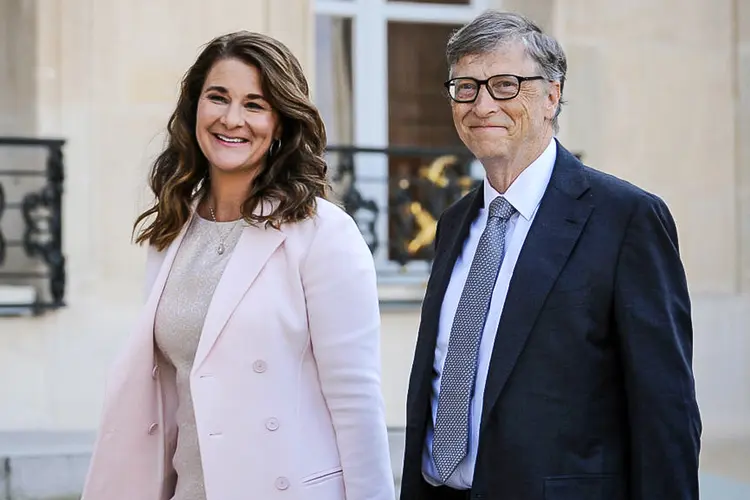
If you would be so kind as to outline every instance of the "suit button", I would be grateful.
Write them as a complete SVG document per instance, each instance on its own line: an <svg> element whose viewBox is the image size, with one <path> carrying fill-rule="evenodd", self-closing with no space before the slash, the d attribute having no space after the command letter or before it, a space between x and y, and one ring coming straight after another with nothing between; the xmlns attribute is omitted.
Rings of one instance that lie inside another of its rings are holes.
<svg viewBox="0 0 750 500"><path fill-rule="evenodd" d="M278 477L275 482L275 485L278 490L284 490L288 489L290 485L289 480L285 477Z"/></svg>
<svg viewBox="0 0 750 500"><path fill-rule="evenodd" d="M267 365L265 361L261 360L256 360L253 364L253 370L257 373L262 373L266 371L267 367Z"/></svg>
<svg viewBox="0 0 750 500"><path fill-rule="evenodd" d="M157 423L153 423L149 426L148 433L149 435L153 435L156 430L158 426L158 424Z"/></svg>
<svg viewBox="0 0 750 500"><path fill-rule="evenodd" d="M159 369L158 365L154 365L154 366L151 373L153 379L157 379L159 371Z"/></svg>
<svg viewBox="0 0 750 500"><path fill-rule="evenodd" d="M279 427L279 423L277 419L275 418L269 418L266 422L266 428L271 431L276 431Z"/></svg>

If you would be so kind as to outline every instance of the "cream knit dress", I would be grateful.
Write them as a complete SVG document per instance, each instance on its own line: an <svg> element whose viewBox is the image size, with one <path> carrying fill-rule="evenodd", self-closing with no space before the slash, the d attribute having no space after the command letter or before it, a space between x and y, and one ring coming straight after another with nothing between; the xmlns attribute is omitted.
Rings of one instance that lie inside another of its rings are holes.
<svg viewBox="0 0 750 500"><path fill-rule="evenodd" d="M154 330L156 345L162 357L175 368L178 396L178 407L175 416L165 415L165 418L175 418L178 430L176 450L172 462L177 474L176 490L172 500L206 500L197 431L189 382L189 378L207 311L215 289L245 225L244 221L218 222L208 221L195 214L177 253L156 312ZM225 249L221 255L216 249L223 238Z"/></svg>

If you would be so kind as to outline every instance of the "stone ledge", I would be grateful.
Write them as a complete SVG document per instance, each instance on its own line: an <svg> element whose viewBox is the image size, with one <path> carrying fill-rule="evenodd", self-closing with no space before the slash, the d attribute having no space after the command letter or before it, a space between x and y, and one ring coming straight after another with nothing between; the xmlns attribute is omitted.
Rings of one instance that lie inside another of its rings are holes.
<svg viewBox="0 0 750 500"><path fill-rule="evenodd" d="M94 433L88 432L0 432L0 500L77 500L80 496L87 472L94 440ZM404 429L389 429L389 444L395 484L399 487L403 459Z"/></svg>
<svg viewBox="0 0 750 500"><path fill-rule="evenodd" d="M0 500L78 500L89 464L92 434L81 432L62 433L42 432L5 433L0 433L0 466L9 466L10 478L0 471ZM750 485L744 477L744 466L734 462L747 460L750 466L750 436L738 437L731 443L733 447L727 452L727 442L718 442L706 447L706 464L702 464L706 471L701 474L701 497L705 500L747 500L750 496ZM389 445L397 493L400 487L405 432L403 428L389 428ZM4 451L12 451L14 456L2 455ZM733 470L742 472L740 477Z"/></svg>
<svg viewBox="0 0 750 500"><path fill-rule="evenodd" d="M0 492L6 496L0 496L4 500L54 500L64 498L79 498L90 459L90 453L77 454L57 455L50 454L27 457L18 456L14 458L7 457L3 461L5 472L4 477L0 478Z"/></svg>

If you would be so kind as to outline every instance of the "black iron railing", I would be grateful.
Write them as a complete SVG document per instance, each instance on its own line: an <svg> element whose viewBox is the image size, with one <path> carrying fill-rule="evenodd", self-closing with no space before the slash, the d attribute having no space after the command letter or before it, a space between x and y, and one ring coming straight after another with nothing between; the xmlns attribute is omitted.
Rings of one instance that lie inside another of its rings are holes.
<svg viewBox="0 0 750 500"><path fill-rule="evenodd" d="M373 252L401 266L417 261L428 263L432 261L437 220L444 210L481 182L481 166L477 165L478 172L472 173L472 165L476 160L466 148L427 148L405 147L372 148L349 146L330 146L327 148L335 194L349 214L354 217ZM580 159L582 153L574 153Z"/></svg>
<svg viewBox="0 0 750 500"><path fill-rule="evenodd" d="M0 314L10 311L27 311L36 314L63 306L66 280L65 259L62 250L62 198L64 178L63 148L65 140L4 137L0 137L0 287L32 286L35 292L33 303L0 302Z"/></svg>
<svg viewBox="0 0 750 500"><path fill-rule="evenodd" d="M372 148L345 146L328 146L328 152L335 194L349 214L354 216L373 253L384 253L388 260L403 266L414 261L430 262L433 257L433 248L437 219L446 208L468 192L478 181L471 177L470 166L475 158L464 148L439 149L404 147Z"/></svg>

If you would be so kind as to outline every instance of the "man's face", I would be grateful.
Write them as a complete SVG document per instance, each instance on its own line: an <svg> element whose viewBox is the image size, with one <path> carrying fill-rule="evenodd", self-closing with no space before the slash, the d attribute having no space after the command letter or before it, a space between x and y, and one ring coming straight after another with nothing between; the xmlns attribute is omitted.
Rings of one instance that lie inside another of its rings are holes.
<svg viewBox="0 0 750 500"><path fill-rule="evenodd" d="M493 160L510 161L526 148L533 148L546 137L551 137L552 123L560 95L558 83L542 80L522 81L517 96L507 100L496 100L489 93L485 85L480 86L475 102L461 103L451 101L454 124L461 139L472 153L481 161ZM468 77L484 80L496 75L508 74L523 77L532 77L540 75L537 65L526 53L522 44L518 42L502 46L489 53L462 57L453 67L451 78Z"/></svg>

